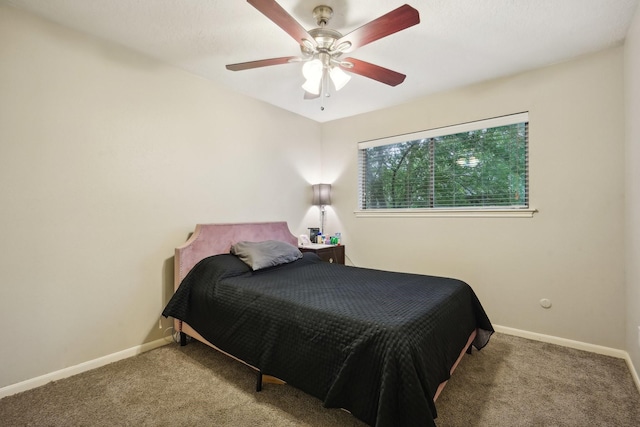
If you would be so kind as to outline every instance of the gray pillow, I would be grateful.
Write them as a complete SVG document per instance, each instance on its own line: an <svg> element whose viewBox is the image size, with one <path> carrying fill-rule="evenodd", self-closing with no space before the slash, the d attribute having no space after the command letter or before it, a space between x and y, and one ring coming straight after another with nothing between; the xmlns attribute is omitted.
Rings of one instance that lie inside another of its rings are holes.
<svg viewBox="0 0 640 427"><path fill-rule="evenodd" d="M266 240L268 241L255 242L241 241L231 246L231 253L237 256L255 271L261 269L291 262L296 260L302 258L302 254L298 248L288 243L274 240Z"/></svg>

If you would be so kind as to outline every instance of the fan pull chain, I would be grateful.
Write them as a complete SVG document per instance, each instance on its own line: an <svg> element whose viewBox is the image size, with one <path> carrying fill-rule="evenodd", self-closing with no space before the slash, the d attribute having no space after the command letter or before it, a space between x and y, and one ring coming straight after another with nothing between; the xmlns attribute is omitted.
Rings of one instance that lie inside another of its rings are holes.
<svg viewBox="0 0 640 427"><path fill-rule="evenodd" d="M324 100L325 98L330 96L329 90L328 79L329 75L327 70L327 66L323 69L323 73L321 81L321 88L320 96L321 100L320 101L321 103L320 110L323 111L325 110L324 104Z"/></svg>

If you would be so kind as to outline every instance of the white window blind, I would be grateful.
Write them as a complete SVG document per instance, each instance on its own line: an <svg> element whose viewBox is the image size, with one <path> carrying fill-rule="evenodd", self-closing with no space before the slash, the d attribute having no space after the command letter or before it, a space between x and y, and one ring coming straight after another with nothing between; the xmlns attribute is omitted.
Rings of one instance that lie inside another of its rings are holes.
<svg viewBox="0 0 640 427"><path fill-rule="evenodd" d="M359 169L359 206L360 210L393 209L440 209L444 208L485 209L500 208L517 209L528 208L528 112L376 140L358 143Z"/></svg>

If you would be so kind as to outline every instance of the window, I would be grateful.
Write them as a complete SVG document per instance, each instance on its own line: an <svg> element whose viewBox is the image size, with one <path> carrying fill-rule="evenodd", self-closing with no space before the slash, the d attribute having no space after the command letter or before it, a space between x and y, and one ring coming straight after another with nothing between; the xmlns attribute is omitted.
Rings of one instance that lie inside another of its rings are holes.
<svg viewBox="0 0 640 427"><path fill-rule="evenodd" d="M394 137L358 143L359 159L359 207L360 211L441 210L513 210L528 209L528 112Z"/></svg>

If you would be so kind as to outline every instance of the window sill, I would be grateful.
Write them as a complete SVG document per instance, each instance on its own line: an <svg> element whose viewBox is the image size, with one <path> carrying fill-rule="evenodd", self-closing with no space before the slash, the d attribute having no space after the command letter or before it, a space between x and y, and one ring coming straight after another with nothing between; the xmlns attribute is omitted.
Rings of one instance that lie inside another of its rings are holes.
<svg viewBox="0 0 640 427"><path fill-rule="evenodd" d="M537 209L530 208L522 209L493 209L489 208L487 209L382 209L360 210L354 211L355 216L359 218L364 218L375 217L379 218L404 217L430 217L451 218L455 217L474 218L532 218L534 213L538 212Z"/></svg>

